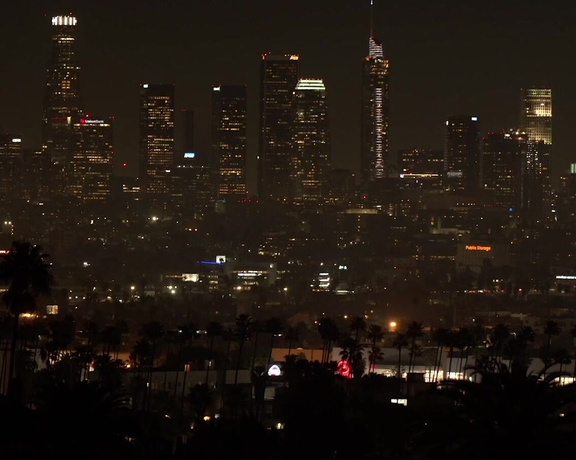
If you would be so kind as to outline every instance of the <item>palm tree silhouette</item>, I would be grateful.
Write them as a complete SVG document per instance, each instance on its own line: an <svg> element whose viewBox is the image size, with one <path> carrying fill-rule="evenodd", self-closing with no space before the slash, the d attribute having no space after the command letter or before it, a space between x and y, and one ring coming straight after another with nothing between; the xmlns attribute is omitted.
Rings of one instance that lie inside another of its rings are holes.
<svg viewBox="0 0 576 460"><path fill-rule="evenodd" d="M270 349L267 360L266 371L269 369L274 346L274 341L275 337L279 335L283 332L284 326L281 320L277 317L270 317L266 322L265 326L266 330L270 335Z"/></svg>
<svg viewBox="0 0 576 460"><path fill-rule="evenodd" d="M254 320L250 315L242 314L237 317L235 322L236 326L234 330L234 338L238 343L237 358L234 382L235 387L237 385L238 375L239 370L242 356L242 352L245 344L247 340L249 340L252 334L252 327Z"/></svg>
<svg viewBox="0 0 576 460"><path fill-rule="evenodd" d="M380 351L380 347L378 345L383 339L386 333L382 326L375 324L371 324L368 328L366 337L370 343L369 362L369 367L368 372L370 373L374 372L376 360L382 357L382 355Z"/></svg>
<svg viewBox="0 0 576 460"><path fill-rule="evenodd" d="M288 327L285 334L285 339L288 343L288 356L290 356L294 342L298 341L300 337L300 330L296 327Z"/></svg>
<svg viewBox="0 0 576 460"><path fill-rule="evenodd" d="M318 331L323 342L322 355L322 360L321 362L325 364L329 361L330 355L332 348L333 343L337 341L340 337L340 333L336 324L333 319L326 317L322 317L318 322Z"/></svg>
<svg viewBox="0 0 576 460"><path fill-rule="evenodd" d="M441 327L433 331L432 335L433 339L436 343L436 356L434 366L434 381L438 381L439 370L441 366L442 362L442 356L443 350L449 330Z"/></svg>
<svg viewBox="0 0 576 460"><path fill-rule="evenodd" d="M547 347L549 348L551 347L552 337L560 334L561 330L557 322L550 320L545 323L544 331L543 331L547 338Z"/></svg>
<svg viewBox="0 0 576 460"><path fill-rule="evenodd" d="M410 357L408 369L408 372L412 372L413 367L415 363L416 351L416 340L424 335L423 330L423 324L416 321L413 321L408 324L407 329L405 334L410 344Z"/></svg>
<svg viewBox="0 0 576 460"><path fill-rule="evenodd" d="M393 341L392 346L398 350L398 357L397 374L397 378L400 379L402 378L401 369L401 359L402 349L408 347L409 343L408 339L405 333L397 333L397 334Z"/></svg>
<svg viewBox="0 0 576 460"><path fill-rule="evenodd" d="M361 316L358 316L351 319L350 326L351 331L354 333L354 340L358 343L360 339L360 334L365 331L367 326L365 318Z"/></svg>
<svg viewBox="0 0 576 460"><path fill-rule="evenodd" d="M16 373L14 364L18 338L19 318L22 313L30 313L36 311L38 297L43 294L50 294L53 281L50 265L44 261L50 256L43 253L41 246L32 244L26 241L14 241L8 253L2 256L0 263L0 282L8 283L8 287L2 297L2 301L8 308L13 320L8 371L9 378L8 393L12 400L17 397L18 376Z"/></svg>
<svg viewBox="0 0 576 460"><path fill-rule="evenodd" d="M223 327L221 323L214 321L207 324L206 331L210 343L209 346L209 353L208 358L210 364L213 359L214 341L217 336L222 336L223 332ZM208 385L209 373L211 365L207 365L206 368L205 384Z"/></svg>

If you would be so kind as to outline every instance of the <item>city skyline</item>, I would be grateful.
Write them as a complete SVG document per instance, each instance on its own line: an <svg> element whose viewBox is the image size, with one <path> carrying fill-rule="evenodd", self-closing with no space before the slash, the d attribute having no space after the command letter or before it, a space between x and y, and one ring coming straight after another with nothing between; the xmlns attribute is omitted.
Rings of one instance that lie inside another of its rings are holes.
<svg viewBox="0 0 576 460"><path fill-rule="evenodd" d="M0 125L2 131L21 134L26 148L40 148L42 99L45 85L45 70L49 58L50 16L66 10L78 17L78 56L81 89L85 110L115 118L115 164L117 172L124 161L130 164L126 172L136 173L138 152L138 85L146 82L175 84L176 115L186 107L195 111L198 150L210 149L210 88L216 84L247 84L248 94L248 192L255 193L255 169L258 146L258 123L259 61L263 52L300 54L301 74L324 79L329 96L334 166L359 172L360 142L361 67L370 33L370 2L299 2L276 4L254 1L239 5L226 1L186 6L171 2L160 7L152 2L125 2L121 5L78 5L64 1L54 1L49 8L28 2L2 6L3 12L12 19L2 31L6 58L1 97ZM571 74L565 55L574 33L568 30L567 13L530 1L491 8L497 2L474 6L472 2L462 2L458 8L407 1L402 6L376 1L374 9L374 33L382 40L386 57L390 59L390 151L393 157L398 150L415 147L442 148L444 123L447 116L473 113L479 116L481 134L517 127L518 91L522 86L547 86L554 91L554 145L551 162L554 179L576 159L571 153L569 109L576 97L569 81ZM183 123L179 123L177 136L182 137Z"/></svg>

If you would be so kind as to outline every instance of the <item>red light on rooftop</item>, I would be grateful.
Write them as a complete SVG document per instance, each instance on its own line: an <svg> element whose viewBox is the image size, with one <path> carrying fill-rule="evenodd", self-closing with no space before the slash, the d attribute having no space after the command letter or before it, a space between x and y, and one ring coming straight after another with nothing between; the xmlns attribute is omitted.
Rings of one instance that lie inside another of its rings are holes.
<svg viewBox="0 0 576 460"><path fill-rule="evenodd" d="M123 166L125 169L128 165L128 163L124 162L123 165Z"/></svg>

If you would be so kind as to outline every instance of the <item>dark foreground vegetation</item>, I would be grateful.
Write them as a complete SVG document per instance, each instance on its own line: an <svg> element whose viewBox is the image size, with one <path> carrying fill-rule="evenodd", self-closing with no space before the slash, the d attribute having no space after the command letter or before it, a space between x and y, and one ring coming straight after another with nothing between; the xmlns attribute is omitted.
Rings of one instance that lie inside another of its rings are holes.
<svg viewBox="0 0 576 460"><path fill-rule="evenodd" d="M530 458L573 459L576 430L576 384L560 384L560 377L569 376L561 367L571 362L570 351L550 350L554 324L549 323L539 353L545 366L537 372L528 370L535 340L528 327L515 334L503 325L492 330L488 343L475 339L477 329L437 330L429 334L435 348L459 349L476 357L468 379L412 384L411 378L387 377L372 372L382 345L388 340L401 359L403 351L413 357L420 355L419 344L425 339L421 323L411 323L405 331L392 334L354 317L346 333L327 318L317 321L322 356L314 362L289 351L284 358L281 377L269 377L266 373L270 353L281 327L272 317L264 327L247 315L240 315L230 330L210 323L204 337L198 337L190 323L175 335L158 321L143 324L127 361L118 357L125 328L119 322L101 327L89 322L80 326L69 316L23 323L22 316L35 310L38 297L51 289L50 269L39 247L17 241L0 264L0 278L7 286L2 299L7 311L0 328L2 355L0 382L5 394L0 398L0 459L56 458L61 459L221 459L286 460L299 459L426 460ZM195 384L182 396L165 386L150 388L151 375L190 365L199 371L206 358L214 359L215 367L236 371L233 384ZM342 356L351 362L351 379L340 375L329 351L338 344ZM283 336L289 349L298 342L298 330L289 330ZM239 369L250 369L250 383L238 381ZM264 400L265 386L275 386L274 400ZM256 343L265 347L264 360ZM407 405L391 402L406 399Z"/></svg>

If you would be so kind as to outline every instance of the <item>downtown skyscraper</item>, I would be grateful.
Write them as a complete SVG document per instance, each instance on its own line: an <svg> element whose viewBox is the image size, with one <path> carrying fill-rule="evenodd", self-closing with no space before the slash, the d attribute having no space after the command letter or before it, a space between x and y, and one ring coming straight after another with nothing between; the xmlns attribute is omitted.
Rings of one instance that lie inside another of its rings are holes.
<svg viewBox="0 0 576 460"><path fill-rule="evenodd" d="M365 192L373 182L386 177L389 145L389 62L384 55L382 42L375 36L372 28L369 40L368 53L363 62L362 75L361 152L361 187Z"/></svg>
<svg viewBox="0 0 576 460"><path fill-rule="evenodd" d="M79 87L79 77L80 67L77 62L76 45L77 19L71 15L52 17L52 42L51 57L47 67L46 82L43 109L42 151L49 157L53 169L52 174L53 196L62 196L69 193L68 187L70 182L72 154L73 124L79 119L82 109L82 105Z"/></svg>
<svg viewBox="0 0 576 460"><path fill-rule="evenodd" d="M219 200L236 200L246 197L247 130L247 89L245 85L219 85L212 88L212 145L213 157L217 172L217 194Z"/></svg>
<svg viewBox="0 0 576 460"><path fill-rule="evenodd" d="M73 125L72 165L72 172L70 184L70 192L82 203L95 202L104 203L110 198L113 167L113 118L100 118L86 115Z"/></svg>
<svg viewBox="0 0 576 460"><path fill-rule="evenodd" d="M524 203L525 215L530 216L531 221L551 216L552 198L551 164L552 142L552 92L550 88L531 87L521 89L520 105L520 129L528 135L528 152L525 160L524 177L525 199Z"/></svg>
<svg viewBox="0 0 576 460"><path fill-rule="evenodd" d="M330 129L325 85L322 79L308 79L299 80L294 92L294 111L292 142L293 152L291 158L291 200L297 204L320 204L328 198L328 194L330 182L331 154Z"/></svg>
<svg viewBox="0 0 576 460"><path fill-rule="evenodd" d="M446 121L444 159L444 184L446 189L455 193L467 195L474 195L478 190L480 186L481 151L481 140L479 128L479 120L477 116L469 115L449 116Z"/></svg>
<svg viewBox="0 0 576 460"><path fill-rule="evenodd" d="M260 199L280 201L286 200L289 196L289 183L287 179L290 171L291 146L293 111L293 94L299 79L299 56L294 54L275 54L267 53L262 55L260 82L260 140L258 160L258 194Z"/></svg>
<svg viewBox="0 0 576 460"><path fill-rule="evenodd" d="M23 194L22 172L23 158L22 139L20 135L12 134L0 134L0 170L3 172L0 176L0 206L9 205L15 201Z"/></svg>
<svg viewBox="0 0 576 460"><path fill-rule="evenodd" d="M145 83L140 85L140 149L139 176L141 191L146 204L156 209L165 209L171 192L171 173L175 160L174 105L175 90L173 84L151 84Z"/></svg>
<svg viewBox="0 0 576 460"><path fill-rule="evenodd" d="M504 208L512 212L518 213L522 206L523 185L522 180L523 163L527 153L527 137L525 133L513 130L498 132L490 132L482 139L482 187L487 193L493 206Z"/></svg>

